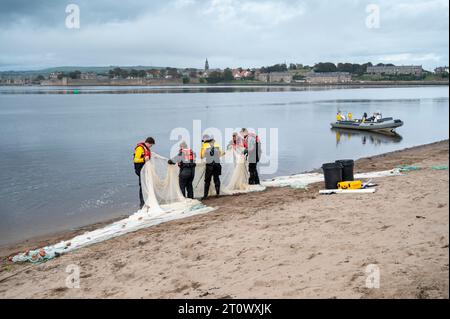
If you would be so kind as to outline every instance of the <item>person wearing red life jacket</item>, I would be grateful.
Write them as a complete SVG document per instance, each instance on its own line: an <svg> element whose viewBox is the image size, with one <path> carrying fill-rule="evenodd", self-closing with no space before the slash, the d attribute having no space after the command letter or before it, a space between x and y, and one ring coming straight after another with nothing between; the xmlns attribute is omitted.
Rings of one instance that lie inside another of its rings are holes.
<svg viewBox="0 0 450 319"><path fill-rule="evenodd" d="M236 132L234 132L232 136L232 139L227 146L227 150L238 150L243 148L244 146L244 142L242 137Z"/></svg>
<svg viewBox="0 0 450 319"><path fill-rule="evenodd" d="M249 184L252 185L260 184L259 176L257 169L257 164L260 159L261 149L261 145L259 137L254 133L249 133L246 128L242 128L241 133L244 138L243 144L244 148L244 154L246 155L249 165Z"/></svg>
<svg viewBox="0 0 450 319"><path fill-rule="evenodd" d="M142 192L141 179L141 171L144 166L146 162L150 160L152 155L150 148L155 144L155 140L151 137L148 137L145 141L137 144L134 151L134 167L136 175L139 177L139 190L140 208L142 209L145 203Z"/></svg>
<svg viewBox="0 0 450 319"><path fill-rule="evenodd" d="M196 165L195 160L195 153L188 146L186 142L182 141L180 144L180 149L177 155L173 158L167 162L171 165L175 165L177 162L180 169L179 174L179 185L183 196L189 198L194 199L193 182L195 175L195 169Z"/></svg>

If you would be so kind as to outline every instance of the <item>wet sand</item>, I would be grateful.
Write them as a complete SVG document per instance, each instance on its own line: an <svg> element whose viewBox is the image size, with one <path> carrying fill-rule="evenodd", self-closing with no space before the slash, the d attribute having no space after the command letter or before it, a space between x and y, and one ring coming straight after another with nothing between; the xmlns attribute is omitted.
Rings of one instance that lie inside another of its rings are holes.
<svg viewBox="0 0 450 319"><path fill-rule="evenodd" d="M390 169L400 164L419 165L421 170L409 172L402 176L377 179L377 192L373 194L318 196L318 190L323 188L323 183L314 184L306 190L286 188L269 188L266 192L208 199L204 204L218 208L215 212L163 224L81 249L40 265L16 265L2 259L0 271L0 298L265 298L448 298L449 262L448 240L449 236L449 170L431 170L432 165L449 165L449 140L359 160L355 164L355 172L363 172ZM56 242L87 230L82 229L75 232L62 233L4 247L0 251L2 256ZM66 267L73 264L80 266L80 289L66 288ZM366 288L366 266L373 264L380 269L380 289Z"/></svg>

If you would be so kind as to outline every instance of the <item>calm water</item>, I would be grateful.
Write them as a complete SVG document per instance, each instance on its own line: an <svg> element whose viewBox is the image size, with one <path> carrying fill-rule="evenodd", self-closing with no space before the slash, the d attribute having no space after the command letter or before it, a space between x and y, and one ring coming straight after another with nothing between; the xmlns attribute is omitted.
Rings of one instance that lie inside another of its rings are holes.
<svg viewBox="0 0 450 319"><path fill-rule="evenodd" d="M193 120L201 120L202 128L215 127L220 129L241 127L278 128L279 167L274 176L295 173L319 167L322 163L340 158L358 158L449 138L449 96L448 87L326 89L303 90L285 87L271 88L263 87L241 88L223 87L186 89L182 88L80 88L78 94L59 88L12 88L2 87L0 93L0 245L36 235L62 230L132 213L137 209L137 180L132 168L131 157L135 143L147 136L153 136L157 141L154 151L166 156L175 142L169 139L172 128L184 127L192 131ZM333 131L329 125L338 109L352 112L356 116L381 110L384 115L402 119L406 124L397 130L401 136L394 138L376 134Z"/></svg>

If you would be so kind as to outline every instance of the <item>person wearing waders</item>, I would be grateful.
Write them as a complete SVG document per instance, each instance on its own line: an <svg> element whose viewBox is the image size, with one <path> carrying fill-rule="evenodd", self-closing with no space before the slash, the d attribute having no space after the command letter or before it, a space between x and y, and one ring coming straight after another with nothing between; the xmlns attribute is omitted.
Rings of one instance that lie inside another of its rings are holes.
<svg viewBox="0 0 450 319"><path fill-rule="evenodd" d="M246 128L242 128L241 133L244 138L244 154L246 155L249 165L249 185L256 185L260 184L260 181L257 168L257 164L260 159L261 148L260 141L259 137L254 133L249 133Z"/></svg>
<svg viewBox="0 0 450 319"><path fill-rule="evenodd" d="M180 170L179 173L179 185L183 196L189 198L193 199L194 197L193 185L192 185L195 175L195 166L196 168L195 159L195 154L188 146L184 141L180 143L180 149L176 157L173 158L168 161L168 164L173 165L178 164Z"/></svg>
<svg viewBox="0 0 450 319"><path fill-rule="evenodd" d="M155 140L151 137L148 137L145 141L137 144L135 148L134 155L134 167L136 175L139 177L139 189L140 209L145 205L142 191L141 180L141 172L146 162L150 160L152 155L150 149L155 144Z"/></svg>
<svg viewBox="0 0 450 319"><path fill-rule="evenodd" d="M220 194L220 178L222 167L220 162L220 158L223 154L218 143L215 142L214 138L206 135L203 138L203 143L201 151L201 158L206 160L205 180L203 201L208 197L211 180L213 177L216 193L217 198Z"/></svg>

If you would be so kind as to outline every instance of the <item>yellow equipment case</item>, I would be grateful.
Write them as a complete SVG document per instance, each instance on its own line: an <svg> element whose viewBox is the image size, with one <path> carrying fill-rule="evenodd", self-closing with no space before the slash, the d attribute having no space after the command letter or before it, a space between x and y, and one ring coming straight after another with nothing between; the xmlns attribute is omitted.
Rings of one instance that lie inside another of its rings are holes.
<svg viewBox="0 0 450 319"><path fill-rule="evenodd" d="M362 187L362 181L358 180L356 181L346 181L340 182L336 185L338 185L338 189L361 189Z"/></svg>

